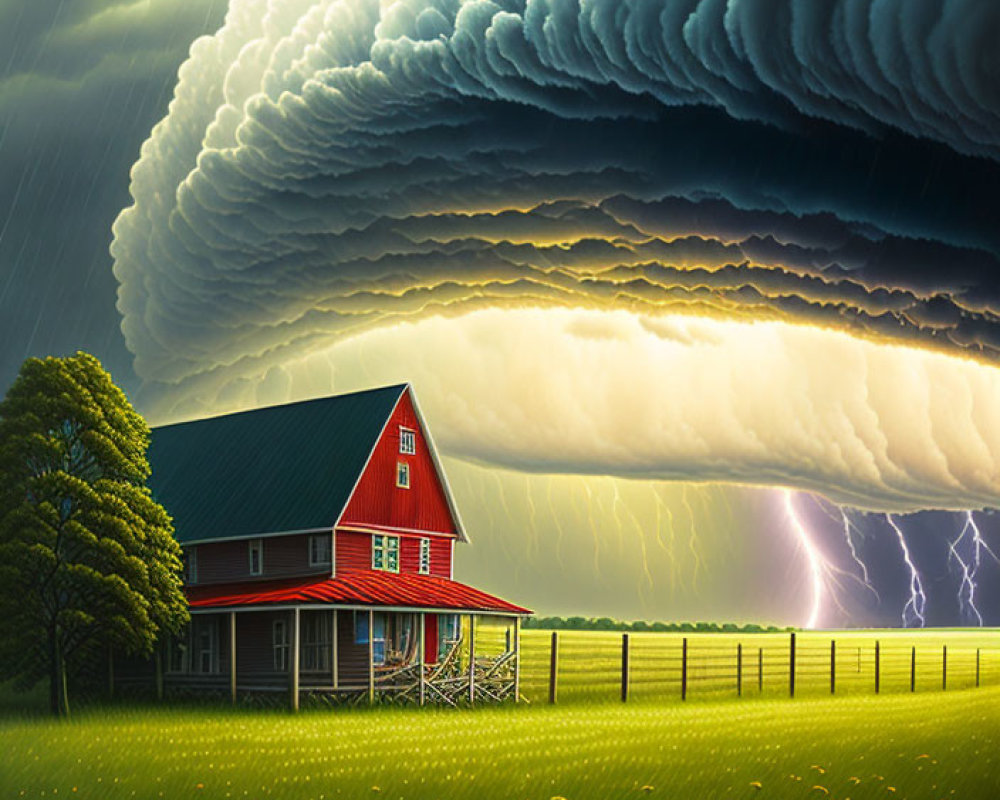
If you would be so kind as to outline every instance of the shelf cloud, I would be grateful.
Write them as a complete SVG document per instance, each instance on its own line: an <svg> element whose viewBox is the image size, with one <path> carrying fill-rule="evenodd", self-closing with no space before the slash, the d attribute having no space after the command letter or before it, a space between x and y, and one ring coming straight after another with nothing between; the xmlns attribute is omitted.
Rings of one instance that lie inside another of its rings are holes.
<svg viewBox="0 0 1000 800"><path fill-rule="evenodd" d="M165 418L311 392L300 365L327 371L317 382L340 386L383 374L367 365L362 352L403 352L419 392L457 424L448 450L467 458L524 469L793 485L867 508L902 510L996 505L1000 490L997 398L1000 355L1000 233L992 194L1000 183L1000 94L997 89L1000 7L981 2L779 2L559 0L345 2L232 0L223 28L195 42L179 76L169 113L154 129L132 171L132 203L115 222L113 248L123 329L148 405ZM455 405L483 407L490 424L464 427Z"/></svg>

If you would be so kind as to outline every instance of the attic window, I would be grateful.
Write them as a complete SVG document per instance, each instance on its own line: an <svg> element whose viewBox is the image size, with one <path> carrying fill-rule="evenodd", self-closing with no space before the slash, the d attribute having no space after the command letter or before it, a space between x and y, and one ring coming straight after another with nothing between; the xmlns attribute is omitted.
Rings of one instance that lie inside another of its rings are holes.
<svg viewBox="0 0 1000 800"><path fill-rule="evenodd" d="M198 581L198 569L197 548L191 545L186 552L184 562L186 579L188 584L196 584Z"/></svg>
<svg viewBox="0 0 1000 800"><path fill-rule="evenodd" d="M404 462L397 462L397 469L396 486L402 488L410 488L410 469L408 464Z"/></svg>
<svg viewBox="0 0 1000 800"><path fill-rule="evenodd" d="M429 538L421 538L419 541L419 558L418 569L420 574L430 574L431 550L431 543Z"/></svg>
<svg viewBox="0 0 1000 800"><path fill-rule="evenodd" d="M400 444L399 453L404 454L412 455L416 453L415 443L415 431L400 426Z"/></svg>

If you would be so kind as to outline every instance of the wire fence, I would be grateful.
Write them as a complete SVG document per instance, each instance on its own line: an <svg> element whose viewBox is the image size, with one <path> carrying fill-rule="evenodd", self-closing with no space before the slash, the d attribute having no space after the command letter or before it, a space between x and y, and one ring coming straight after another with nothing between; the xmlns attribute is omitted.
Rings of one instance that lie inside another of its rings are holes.
<svg viewBox="0 0 1000 800"><path fill-rule="evenodd" d="M534 629L521 632L520 694L531 703L664 700L693 701L726 697L778 697L942 691L1000 685L1000 630L928 631L815 632L744 634L621 633L581 631L547 631Z"/></svg>

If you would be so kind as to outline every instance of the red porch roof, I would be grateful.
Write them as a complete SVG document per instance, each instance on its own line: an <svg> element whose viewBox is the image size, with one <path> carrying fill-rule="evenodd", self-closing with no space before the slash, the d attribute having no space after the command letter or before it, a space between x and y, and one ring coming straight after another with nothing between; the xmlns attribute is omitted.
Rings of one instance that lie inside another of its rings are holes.
<svg viewBox="0 0 1000 800"><path fill-rule="evenodd" d="M191 609L224 608L244 606L318 604L440 609L521 614L531 614L529 610L459 582L429 575L401 574L373 571L362 571L334 578L318 579L312 577L189 587L185 589Z"/></svg>

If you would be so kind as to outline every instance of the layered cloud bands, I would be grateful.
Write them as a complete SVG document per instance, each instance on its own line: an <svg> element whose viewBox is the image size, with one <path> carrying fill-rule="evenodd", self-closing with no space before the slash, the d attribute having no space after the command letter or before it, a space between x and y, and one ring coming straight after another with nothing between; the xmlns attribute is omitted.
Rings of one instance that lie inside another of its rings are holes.
<svg viewBox="0 0 1000 800"><path fill-rule="evenodd" d="M492 423L471 425L449 444L466 457L530 469L792 484L868 507L892 509L996 504L1000 491L990 406L998 407L1000 229L993 195L1000 182L1000 98L996 81L1000 7L985 3L881 2L517 2L348 2L233 0L223 29L193 45L167 117L155 128L131 174L134 204L120 215L112 244L124 330L150 405L165 416L244 405L279 386L285 398L305 392L296 364L330 365L330 354L388 337L404 356L388 372L481 408ZM467 385L476 362L467 346L494 369L482 379L514 385L506 372L517 362L521 381L550 387L521 405L524 427L511 426L508 390L480 393ZM711 371L711 396L727 406L710 415L697 375L705 343L683 326L692 317L725 332L700 368ZM659 416L632 414L609 391L640 385ZM562 331L583 342L594 325L605 364L572 356ZM461 368L420 371L421 354L431 347L452 349ZM948 393L977 409L956 440ZM571 405L579 428L542 436ZM486 336L473 320L486 309L496 314ZM670 358L651 344L668 333ZM543 450L524 451L524 430ZM670 434L643 439L651 424ZM741 383L765 377L758 391Z"/></svg>

